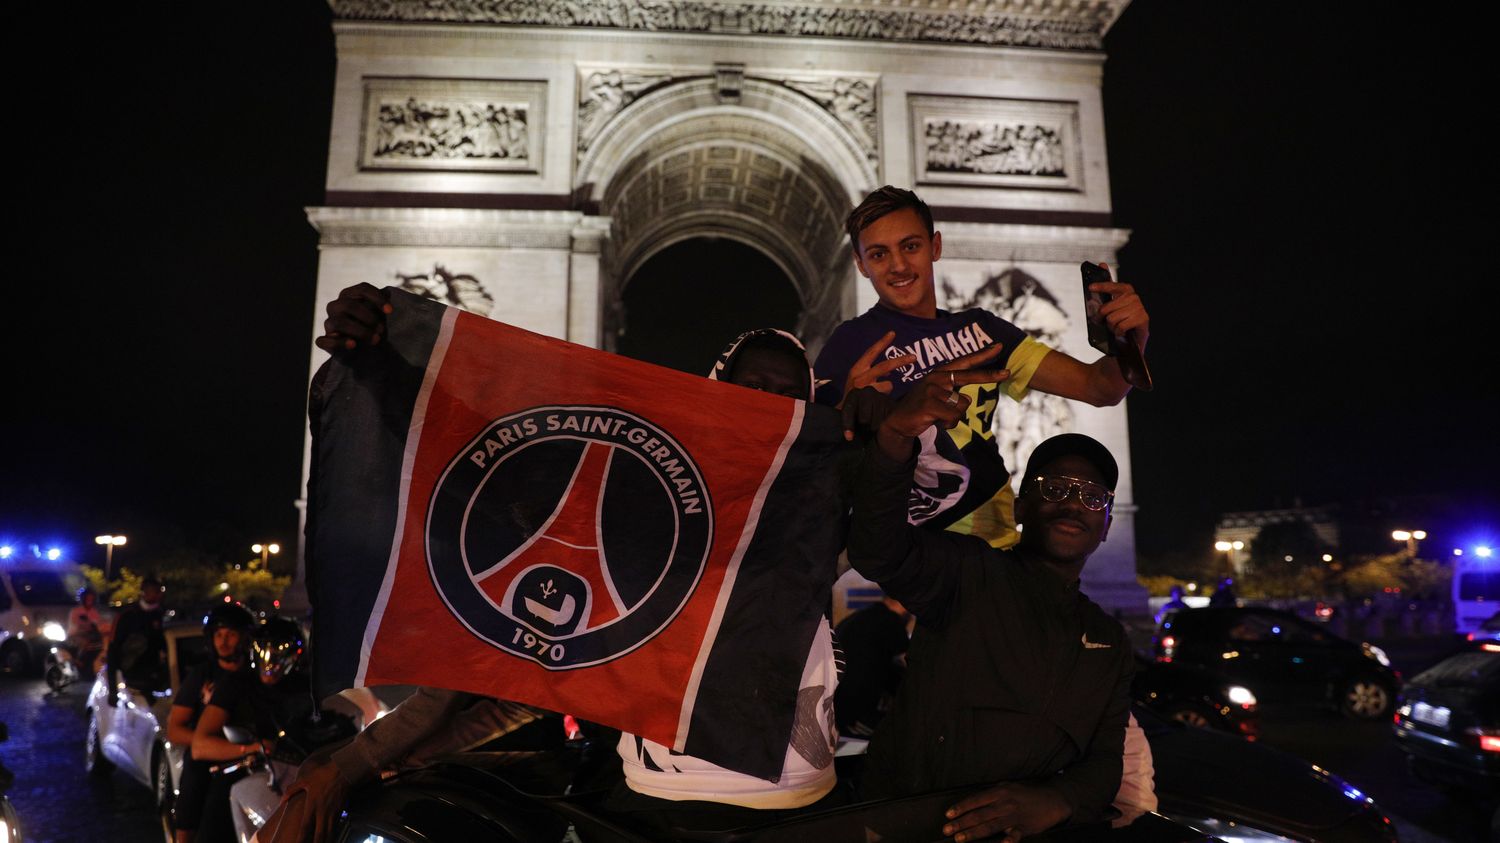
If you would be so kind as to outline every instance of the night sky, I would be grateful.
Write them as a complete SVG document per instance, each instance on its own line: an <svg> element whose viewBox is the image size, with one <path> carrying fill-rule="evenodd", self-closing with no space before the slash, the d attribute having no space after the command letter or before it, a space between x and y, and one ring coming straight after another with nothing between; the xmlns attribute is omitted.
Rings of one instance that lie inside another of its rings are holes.
<svg viewBox="0 0 1500 843"><path fill-rule="evenodd" d="M1383 502L1392 515L1460 511L1444 543L1500 529L1497 377L1489 365L1495 320L1480 244L1494 241L1496 161L1486 121L1494 93L1470 67L1495 27L1495 10L1428 15L1406 4L1141 2L1129 7L1106 39L1105 107L1116 224L1134 231L1120 261L1154 316L1150 353L1158 390L1129 398L1140 552L1150 558L1206 547L1217 512L1303 504ZM103 8L81 21L33 10L13 30L51 46L46 58L11 67L12 265L5 303L4 459L0 461L0 541L62 545L80 560L100 562L93 535L121 531L132 538L116 562L130 565L182 546L220 558L248 557L252 541L294 541L317 250L302 208L322 203L334 57L327 5L305 2L180 10Z"/></svg>

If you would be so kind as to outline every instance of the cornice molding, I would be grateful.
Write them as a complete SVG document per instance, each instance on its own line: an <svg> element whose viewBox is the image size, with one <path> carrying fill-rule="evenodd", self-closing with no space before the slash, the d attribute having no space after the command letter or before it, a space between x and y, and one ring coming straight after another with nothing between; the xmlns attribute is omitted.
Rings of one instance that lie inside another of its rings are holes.
<svg viewBox="0 0 1500 843"><path fill-rule="evenodd" d="M320 234L320 246L413 246L560 249L572 249L575 230L593 227L583 225L584 215L578 212L552 211L453 209L430 208L310 207L305 209L309 221Z"/></svg>
<svg viewBox="0 0 1500 843"><path fill-rule="evenodd" d="M978 260L1065 262L1100 259L1102 252L1112 255L1128 242L1130 231L1126 229L1064 226L943 222L939 221L936 226L942 233L944 257L949 259Z"/></svg>
<svg viewBox="0 0 1500 843"><path fill-rule="evenodd" d="M801 36L875 41L971 44L1091 51L1101 50L1103 37L1130 0L838 0L818 3L807 0L568 0L329 0L337 20L584 28L761 36Z"/></svg>

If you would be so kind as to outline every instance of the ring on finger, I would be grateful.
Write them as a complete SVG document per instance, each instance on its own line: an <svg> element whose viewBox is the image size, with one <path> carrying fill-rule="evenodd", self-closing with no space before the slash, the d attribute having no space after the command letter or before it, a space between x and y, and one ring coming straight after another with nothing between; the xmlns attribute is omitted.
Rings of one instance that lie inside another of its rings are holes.
<svg viewBox="0 0 1500 843"><path fill-rule="evenodd" d="M959 393L955 392L950 392L945 400L946 403L952 405L959 405L962 400Z"/></svg>
<svg viewBox="0 0 1500 843"><path fill-rule="evenodd" d="M956 378L955 373L950 371L950 391L956 391Z"/></svg>

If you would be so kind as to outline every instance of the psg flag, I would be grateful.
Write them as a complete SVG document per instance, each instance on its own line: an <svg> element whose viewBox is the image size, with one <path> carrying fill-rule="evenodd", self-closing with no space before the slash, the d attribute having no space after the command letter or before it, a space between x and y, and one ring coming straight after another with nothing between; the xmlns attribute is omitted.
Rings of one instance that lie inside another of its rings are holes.
<svg viewBox="0 0 1500 843"><path fill-rule="evenodd" d="M824 408L646 364L531 333L392 289L392 312L382 344L328 361L314 379L310 405L313 445L307 528L308 584L313 607L315 681L320 694L365 685L409 684L462 690L526 703L614 726L738 772L774 780L781 771L793 723L799 680L831 590L842 529L835 456L843 442L838 416Z"/></svg>

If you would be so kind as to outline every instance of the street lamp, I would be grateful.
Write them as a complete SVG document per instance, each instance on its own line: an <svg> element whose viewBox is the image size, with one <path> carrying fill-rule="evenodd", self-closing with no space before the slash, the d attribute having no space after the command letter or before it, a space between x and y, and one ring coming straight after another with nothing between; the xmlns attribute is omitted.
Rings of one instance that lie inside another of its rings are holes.
<svg viewBox="0 0 1500 843"><path fill-rule="evenodd" d="M106 557L105 580L110 579L112 572L112 555L114 547L118 546L122 546L126 544L127 538L122 535L101 535L95 537L96 544L103 545L106 549Z"/></svg>
<svg viewBox="0 0 1500 843"><path fill-rule="evenodd" d="M253 552L260 554L261 558L262 569L268 569L268 556L280 553L280 545L275 543L263 544L258 543L251 546Z"/></svg>
<svg viewBox="0 0 1500 843"><path fill-rule="evenodd" d="M1225 553L1226 569L1226 574L1231 576L1235 574L1235 569L1233 563L1233 553L1244 549L1244 542L1239 540L1233 541L1225 541L1221 540L1215 542L1214 546L1215 550Z"/></svg>
<svg viewBox="0 0 1500 843"><path fill-rule="evenodd" d="M1418 530L1410 531L1397 529L1390 534L1393 540L1406 543L1409 558L1414 559L1416 558L1418 542L1427 538L1427 533L1423 530Z"/></svg>

